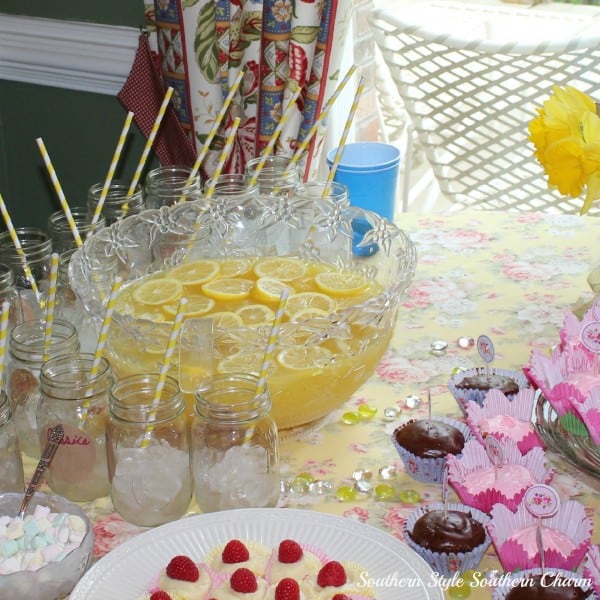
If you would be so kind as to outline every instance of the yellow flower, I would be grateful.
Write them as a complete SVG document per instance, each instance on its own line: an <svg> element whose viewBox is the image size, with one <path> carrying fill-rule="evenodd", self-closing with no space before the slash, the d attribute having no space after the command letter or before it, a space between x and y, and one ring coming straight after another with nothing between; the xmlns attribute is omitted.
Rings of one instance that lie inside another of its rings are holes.
<svg viewBox="0 0 600 600"><path fill-rule="evenodd" d="M585 214L596 199L600 199L600 118L596 112L596 104L588 95L570 86L560 87L554 86L551 95L537 111L538 115L529 124L530 139L535 147L535 156L547 173L549 186L558 189L561 194L579 197L585 189L586 196L579 214Z"/></svg>

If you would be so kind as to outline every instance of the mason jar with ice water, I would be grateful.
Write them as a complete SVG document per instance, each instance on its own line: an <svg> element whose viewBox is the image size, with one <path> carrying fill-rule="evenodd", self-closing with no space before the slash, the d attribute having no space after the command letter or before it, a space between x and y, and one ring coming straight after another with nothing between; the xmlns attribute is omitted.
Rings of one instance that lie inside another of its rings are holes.
<svg viewBox="0 0 600 600"><path fill-rule="evenodd" d="M83 502L109 495L109 489L105 429L107 417L109 388L114 379L110 365L106 359L101 358L97 369L93 368L95 355L89 353L74 353L52 357L43 363L40 374L41 395L37 413L37 424L42 448L46 443L50 430L59 423L64 427L64 437L46 473L47 484L56 493L74 501Z"/></svg>
<svg viewBox="0 0 600 600"><path fill-rule="evenodd" d="M258 379L255 375L238 374L217 375L196 392L195 413L192 422L192 468L195 498L203 513L240 508L274 507L278 503L280 492L279 448L277 427L270 415L271 401L267 386L258 388Z"/></svg>
<svg viewBox="0 0 600 600"><path fill-rule="evenodd" d="M112 502L115 508L126 521L143 526L155 526L180 518L188 509L192 495L190 467L189 428L184 399L177 381L167 375L157 401L155 397L160 379L159 374L141 374L117 379L110 389L110 413L106 428L108 460Z"/></svg>

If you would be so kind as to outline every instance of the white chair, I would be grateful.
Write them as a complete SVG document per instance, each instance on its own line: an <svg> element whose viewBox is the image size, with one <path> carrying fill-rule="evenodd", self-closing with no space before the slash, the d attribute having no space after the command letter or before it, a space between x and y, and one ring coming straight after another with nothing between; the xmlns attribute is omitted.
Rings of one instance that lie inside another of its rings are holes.
<svg viewBox="0 0 600 600"><path fill-rule="evenodd" d="M551 91L552 86L569 84L600 99L600 10L589 12L558 10L541 5L534 8L522 8L497 2L461 2L450 0L423 0L395 4L373 10L369 16L375 39L412 123L418 143L423 147L441 191L454 204L493 210L521 209L551 212L578 213L583 200L562 197L558 191L549 191L544 170L534 156L533 146L528 140L528 124ZM408 178L410 168L412 137L408 135L405 157ZM405 184L403 203L405 210L410 184ZM600 208L594 207L589 214L600 214Z"/></svg>

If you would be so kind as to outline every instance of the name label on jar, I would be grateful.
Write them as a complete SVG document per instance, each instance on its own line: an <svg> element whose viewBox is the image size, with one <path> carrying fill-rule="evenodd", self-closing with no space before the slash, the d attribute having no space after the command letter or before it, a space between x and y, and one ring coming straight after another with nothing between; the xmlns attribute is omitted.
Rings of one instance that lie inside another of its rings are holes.
<svg viewBox="0 0 600 600"><path fill-rule="evenodd" d="M92 438L88 437L83 431L67 424L64 427L64 436L50 466L54 478L71 483L87 478L94 468L96 457L96 441ZM53 424L45 428L44 436L47 440L49 438Z"/></svg>

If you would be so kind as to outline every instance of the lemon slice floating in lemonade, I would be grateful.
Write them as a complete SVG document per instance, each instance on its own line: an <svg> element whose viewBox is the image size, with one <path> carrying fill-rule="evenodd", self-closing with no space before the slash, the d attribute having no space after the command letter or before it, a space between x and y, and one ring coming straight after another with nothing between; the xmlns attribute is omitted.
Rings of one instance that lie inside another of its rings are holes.
<svg viewBox="0 0 600 600"><path fill-rule="evenodd" d="M187 297L188 301L184 309L184 319L204 316L214 307L215 303L213 299L198 295L191 295ZM166 316L172 319L176 316L178 305L174 303L169 303L162 306L162 309Z"/></svg>
<svg viewBox="0 0 600 600"><path fill-rule="evenodd" d="M261 325L273 323L274 315L274 311L270 308L261 304L252 304L243 306L236 310L236 312L241 318L245 326L257 327Z"/></svg>
<svg viewBox="0 0 600 600"><path fill-rule="evenodd" d="M302 292L290 295L288 299L285 308L285 314L292 320L296 320L296 315L299 311L303 311L307 309L318 309L330 314L336 307L335 301L326 294L318 292Z"/></svg>
<svg viewBox="0 0 600 600"><path fill-rule="evenodd" d="M223 359L217 364L216 371L222 374L229 373L245 373L258 375L260 372L264 358L264 354L260 352L253 352L249 353L241 352Z"/></svg>
<svg viewBox="0 0 600 600"><path fill-rule="evenodd" d="M256 282L254 290L254 295L258 300L269 303L278 303L280 299L283 289L287 288L289 296L295 292L294 288L280 280L273 277L260 277Z"/></svg>
<svg viewBox="0 0 600 600"><path fill-rule="evenodd" d="M225 261L220 264L220 268L218 276L227 278L239 276L248 272L252 266L253 258L249 257L228 257Z"/></svg>
<svg viewBox="0 0 600 600"><path fill-rule="evenodd" d="M176 279L166 278L157 278L148 280L138 287L133 293L133 299L137 302L149 306L160 306L169 303L177 302L183 293L183 285Z"/></svg>
<svg viewBox="0 0 600 600"><path fill-rule="evenodd" d="M291 281L299 277L303 276L306 272L307 267L303 261L297 258L289 257L265 257L257 260L253 267L256 277L269 277L277 279L284 282Z"/></svg>
<svg viewBox="0 0 600 600"><path fill-rule="evenodd" d="M349 271L325 271L315 275L314 279L316 284L320 290L332 296L345 296L356 295L365 289L369 285L369 281L363 274Z"/></svg>
<svg viewBox="0 0 600 600"><path fill-rule="evenodd" d="M331 360L333 353L329 350L321 346L295 346L284 349L277 354L277 360L280 365L288 369L295 370L317 369L326 366Z"/></svg>
<svg viewBox="0 0 600 600"><path fill-rule="evenodd" d="M199 259L182 264L174 268L170 272L170 277L179 280L187 289L199 291L201 285L215 278L219 272L219 265L217 261L208 259Z"/></svg>
<svg viewBox="0 0 600 600"><path fill-rule="evenodd" d="M242 327L244 323L241 317L236 313L232 311L218 311L220 312L215 312L208 315L212 318L214 322L214 326L224 329Z"/></svg>
<svg viewBox="0 0 600 600"><path fill-rule="evenodd" d="M248 297L254 285L252 280L240 278L218 278L202 285L202 290L205 295L216 300L223 301L231 301L242 300Z"/></svg>

